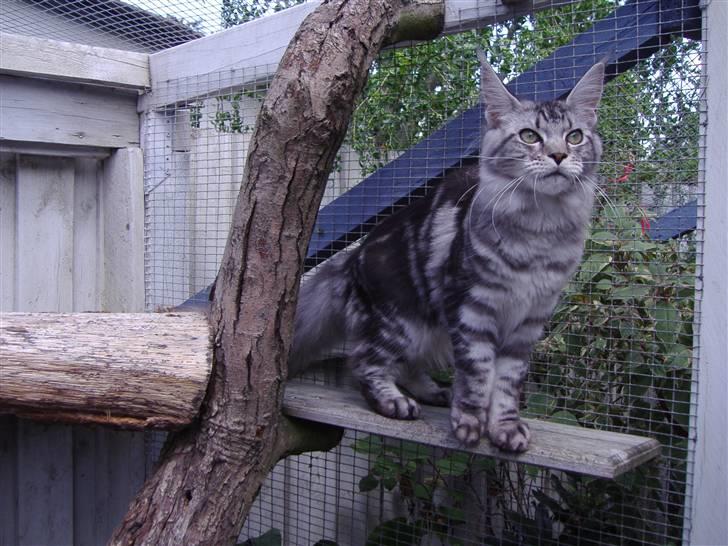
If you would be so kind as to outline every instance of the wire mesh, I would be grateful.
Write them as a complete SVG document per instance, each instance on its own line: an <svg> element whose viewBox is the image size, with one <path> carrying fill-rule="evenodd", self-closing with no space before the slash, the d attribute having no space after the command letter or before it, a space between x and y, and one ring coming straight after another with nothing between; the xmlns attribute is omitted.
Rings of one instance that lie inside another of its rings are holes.
<svg viewBox="0 0 728 546"><path fill-rule="evenodd" d="M703 191L700 171L701 43L694 40L694 25L685 12L666 9L683 3L637 2L643 17L655 5L654 19L672 22L671 33L624 51L587 30L626 3L609 0L587 0L502 22L482 19L477 27L426 44L384 52L376 62L327 187L307 263L309 269L364 236L378 220L425 194L447 174L476 162L477 149L452 152L452 142L469 140L469 125L449 122L463 118L478 102L478 70L474 46L483 46L496 69L521 90L517 77L579 35L588 37L587 47L574 53L573 65L606 46L614 57L633 65L608 83L600 110L600 131L604 144L599 197L581 268L565 291L545 337L534 353L522 408L526 416L581 426L651 436L662 442L664 456L615 480L602 480L520 464L500 462L418 443L397 441L351 430L335 451L287 458L270 474L240 536L248 544L337 545L595 544L680 544L689 521L684 512L693 407L695 272L703 257L696 251L701 235L694 228L703 211L694 204ZM204 301L220 261L255 118L270 77L270 66L168 82L154 91L156 98L188 96L186 104L145 112L146 286L148 309L177 305L191 298ZM635 29L641 19L614 18L614 27L625 34ZM546 69L535 76L546 88L560 85ZM222 92L195 94L213 81ZM420 150L417 161L404 161L415 145Z"/></svg>

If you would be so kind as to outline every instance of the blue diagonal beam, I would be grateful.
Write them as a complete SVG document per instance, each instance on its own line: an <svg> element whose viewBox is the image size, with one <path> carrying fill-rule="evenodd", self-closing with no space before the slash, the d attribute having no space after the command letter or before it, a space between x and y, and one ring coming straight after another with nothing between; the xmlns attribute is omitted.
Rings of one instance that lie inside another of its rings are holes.
<svg viewBox="0 0 728 546"><path fill-rule="evenodd" d="M457 167L478 153L481 109L476 107L466 111L343 194L320 210L308 250L306 264L310 267L366 234L376 223L377 218L391 212L392 208L404 202L440 177L449 169ZM540 101L554 100L565 96L592 65L603 58L608 58L607 79L612 78L626 71L658 50L675 33L687 34L699 30L700 16L698 0L636 0L621 7L545 59L507 85L510 91L521 98Z"/></svg>

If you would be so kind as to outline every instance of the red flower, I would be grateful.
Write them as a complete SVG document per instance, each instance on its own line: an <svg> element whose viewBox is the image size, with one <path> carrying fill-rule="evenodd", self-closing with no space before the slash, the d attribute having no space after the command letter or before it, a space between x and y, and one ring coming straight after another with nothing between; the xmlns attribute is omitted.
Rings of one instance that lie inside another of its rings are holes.
<svg viewBox="0 0 728 546"><path fill-rule="evenodd" d="M618 183L623 183L627 181L629 177L634 170L635 167L633 162L630 162L624 165L622 175L614 181Z"/></svg>
<svg viewBox="0 0 728 546"><path fill-rule="evenodd" d="M645 216L642 216L640 219L641 228L642 232L643 235L648 236L648 232L650 228L650 223L649 219Z"/></svg>

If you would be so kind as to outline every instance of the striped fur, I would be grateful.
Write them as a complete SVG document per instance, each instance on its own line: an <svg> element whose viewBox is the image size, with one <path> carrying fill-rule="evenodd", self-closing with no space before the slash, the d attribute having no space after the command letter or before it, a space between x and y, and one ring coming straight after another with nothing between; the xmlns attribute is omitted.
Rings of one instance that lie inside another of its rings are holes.
<svg viewBox="0 0 728 546"><path fill-rule="evenodd" d="M412 420L419 415L419 402L451 406L452 428L457 439L471 446L487 435L492 443L505 450L520 451L527 449L530 432L518 415L518 402L528 368L529 355L550 316L562 290L579 263L594 197L593 182L602 147L595 130L596 110L601 93L604 67L599 63L585 75L566 100L541 104L519 101L509 94L481 54L481 85L488 129L483 135L480 162L450 172L430 194L381 222L358 248L327 263L302 286L290 363L291 373L299 372L311 361L338 344L346 341L349 365L371 407L385 416ZM429 378L431 369L451 365L455 371L452 394ZM535 132L539 140L526 143L524 128Z"/></svg>

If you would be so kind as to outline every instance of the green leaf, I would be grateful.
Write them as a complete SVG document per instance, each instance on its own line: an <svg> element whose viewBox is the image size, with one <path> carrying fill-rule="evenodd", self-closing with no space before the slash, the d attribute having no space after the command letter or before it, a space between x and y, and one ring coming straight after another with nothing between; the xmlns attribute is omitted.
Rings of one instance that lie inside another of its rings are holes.
<svg viewBox="0 0 728 546"><path fill-rule="evenodd" d="M555 403L554 399L550 396L544 393L533 393L528 396L525 414L530 417L541 417L549 414Z"/></svg>
<svg viewBox="0 0 728 546"><path fill-rule="evenodd" d="M415 483L414 488L414 496L422 500L431 501L432 499L432 494L429 488L425 485L421 483Z"/></svg>
<svg viewBox="0 0 728 546"><path fill-rule="evenodd" d="M577 418L570 412L565 410L561 410L552 414L549 418L549 420L557 423L576 426L579 424Z"/></svg>
<svg viewBox="0 0 728 546"><path fill-rule="evenodd" d="M599 231L591 234L592 235L588 238L592 241L599 244L605 244L609 246L613 246L617 242L617 238L615 234L609 231Z"/></svg>
<svg viewBox="0 0 728 546"><path fill-rule="evenodd" d="M579 272L577 276L577 280L583 283L590 282L606 268L612 261L612 255L607 253L600 252L592 254L587 260L585 260L582 264Z"/></svg>
<svg viewBox="0 0 728 546"><path fill-rule="evenodd" d="M435 464L438 470L443 477L454 476L462 476L467 473L469 468L470 456L464 453L457 452L445 457L437 460Z"/></svg>
<svg viewBox="0 0 728 546"><path fill-rule="evenodd" d="M239 546L281 546L282 542L282 536L280 530L273 528L256 538L250 538L238 545Z"/></svg>
<svg viewBox="0 0 728 546"><path fill-rule="evenodd" d="M677 369L687 369L691 366L692 353L691 349L676 344L676 347L682 347L682 348L668 356L666 363L667 367L674 370Z"/></svg>
<svg viewBox="0 0 728 546"><path fill-rule="evenodd" d="M379 486L379 480L370 473L362 478L359 482L359 492L367 492L373 490Z"/></svg>
<svg viewBox="0 0 728 546"><path fill-rule="evenodd" d="M368 454L378 453L382 451L383 447L383 442L381 436L369 435L358 439L350 446L353 450L359 453Z"/></svg>
<svg viewBox="0 0 728 546"><path fill-rule="evenodd" d="M655 322L655 333L660 340L664 343L670 345L674 343L681 326L681 320L679 311L672 303L665 301L659 301L650 312Z"/></svg>
<svg viewBox="0 0 728 546"><path fill-rule="evenodd" d="M651 286L636 284L617 288L607 295L607 299L618 300L628 300L646 297L650 292Z"/></svg>

